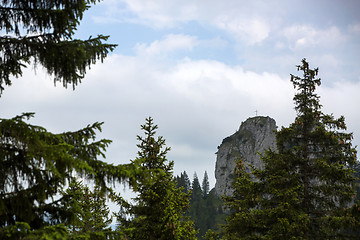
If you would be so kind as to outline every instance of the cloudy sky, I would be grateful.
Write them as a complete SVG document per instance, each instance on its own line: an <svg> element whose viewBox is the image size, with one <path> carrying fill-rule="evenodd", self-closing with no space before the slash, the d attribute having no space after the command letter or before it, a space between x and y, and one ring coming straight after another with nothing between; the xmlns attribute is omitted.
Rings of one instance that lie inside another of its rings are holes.
<svg viewBox="0 0 360 240"><path fill-rule="evenodd" d="M354 133L354 145L360 145L360 115L359 111L360 93L360 0L296 0L250 1L228 0L224 1L216 0L104 0L86 12L75 37L84 39L98 34L111 35L108 42L120 45L105 61L92 66L82 83L75 90L62 88L61 84L55 87L50 76L46 75L40 67L35 70L31 67L24 71L23 77L13 81L13 85L7 88L0 99L1 118L10 118L23 112L36 112L36 116L30 123L41 125L53 132L76 130L96 121L104 122L103 131L98 137L114 140L107 152L106 161L117 164L126 163L136 157L136 135L141 134L140 125L151 115L159 126L158 133L164 137L171 148L168 158L175 161L175 175L186 170L191 179L195 170L201 179L205 170L209 173L211 187L215 184L214 174L217 146L221 144L222 139L234 133L242 122L256 114L273 117L279 126L287 126L294 120L295 114L292 98L294 90L289 79L289 74L300 74L295 67L306 56L312 68L319 67L322 84L318 90L325 113L333 113L337 117L344 115L350 132Z"/></svg>

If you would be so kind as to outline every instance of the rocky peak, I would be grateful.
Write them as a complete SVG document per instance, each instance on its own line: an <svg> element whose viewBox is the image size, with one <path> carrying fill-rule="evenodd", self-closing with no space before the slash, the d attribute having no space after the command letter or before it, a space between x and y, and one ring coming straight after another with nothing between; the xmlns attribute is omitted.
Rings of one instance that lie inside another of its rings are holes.
<svg viewBox="0 0 360 240"><path fill-rule="evenodd" d="M240 156L246 165L251 164L258 168L262 168L262 164L259 153L263 153L266 149L270 148L275 149L276 144L275 137L276 124L275 120L269 117L258 116L256 117L248 118L246 121L241 123L239 130L232 135L224 139L218 149L216 163L215 176L216 180L215 189L216 193L220 196L224 194L228 196L232 194L231 184L233 179L233 173L235 166L235 162Z"/></svg>

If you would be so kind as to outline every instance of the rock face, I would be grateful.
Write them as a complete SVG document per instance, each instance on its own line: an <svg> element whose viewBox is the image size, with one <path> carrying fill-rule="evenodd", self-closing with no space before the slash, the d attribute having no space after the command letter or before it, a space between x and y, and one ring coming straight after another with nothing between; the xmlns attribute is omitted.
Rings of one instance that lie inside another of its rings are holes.
<svg viewBox="0 0 360 240"><path fill-rule="evenodd" d="M216 178L215 191L219 196L224 195L230 196L233 192L231 185L233 178L233 173L235 166L235 162L240 156L245 164L251 164L258 168L263 166L258 153L262 153L269 148L275 149L276 142L275 141L275 137L276 123L274 119L267 117L258 116L256 117L249 118L244 122L242 123L238 131L232 135L224 139L218 149L216 162L215 177Z"/></svg>

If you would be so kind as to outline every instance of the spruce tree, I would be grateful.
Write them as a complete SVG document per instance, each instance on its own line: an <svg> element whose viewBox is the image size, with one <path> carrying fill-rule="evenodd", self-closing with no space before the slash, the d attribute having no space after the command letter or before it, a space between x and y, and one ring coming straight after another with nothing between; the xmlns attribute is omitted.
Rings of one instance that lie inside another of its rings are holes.
<svg viewBox="0 0 360 240"><path fill-rule="evenodd" d="M187 193L190 192L191 188L191 182L185 170L182 175L184 179L185 188Z"/></svg>
<svg viewBox="0 0 360 240"><path fill-rule="evenodd" d="M234 183L234 195L225 199L225 203L231 208L231 213L224 228L225 239L359 239L354 230L359 227L359 208L354 204L355 192L355 180L353 168L356 163L356 150L351 146L352 134L345 132L346 126L343 117L336 119L332 115L322 114L319 97L315 92L316 87L321 84L320 78L316 78L319 69L310 69L307 61L303 59L301 64L296 67L304 73L302 77L291 75L291 81L297 91L294 98L297 115L294 122L288 128L284 127L276 133L277 149L266 151L262 157L264 165L263 169L255 169L251 173L247 173L241 159L237 164L235 171L236 177Z"/></svg>
<svg viewBox="0 0 360 240"><path fill-rule="evenodd" d="M191 189L191 183L186 172L186 171L183 172L179 175L181 176L176 176L175 178L177 185L178 188L182 188L185 193L189 193L189 192Z"/></svg>
<svg viewBox="0 0 360 240"><path fill-rule="evenodd" d="M176 183L173 176L173 169L174 161L167 161L166 154L171 149L165 146L165 140L161 137L155 138L157 126L153 124L153 119L149 117L141 128L144 131L145 137L138 136L139 145L138 157L131 162L138 168L139 174L136 179L130 183L131 188L139 195L133 199L133 203L128 202L118 196L114 197L120 205L120 212L117 214L119 223L119 230L124 233L131 239L165 240L178 239L195 239L195 230L192 222L184 218L183 214L188 207L189 202L188 198L189 194L184 193L181 189L176 187Z"/></svg>
<svg viewBox="0 0 360 240"><path fill-rule="evenodd" d="M92 190L80 181L73 179L70 183L67 190L61 192L63 197L62 201L65 207L68 209L71 216L63 220L69 232L69 239L108 239L115 238L117 234L111 229L110 225L112 222L112 215L110 215L110 210L106 203L106 198L105 193L99 186L95 186L93 190Z"/></svg>
<svg viewBox="0 0 360 240"><path fill-rule="evenodd" d="M206 197L209 193L210 189L209 188L209 181L207 172L205 171L202 183L202 188L203 196Z"/></svg>
<svg viewBox="0 0 360 240"><path fill-rule="evenodd" d="M198 235L199 239L202 235L204 235L207 230L206 225L206 205L205 200L203 196L203 192L197 175L195 171L192 183L192 190L191 194L190 203L189 214L192 220L194 221L196 230L199 230Z"/></svg>
<svg viewBox="0 0 360 240"><path fill-rule="evenodd" d="M105 190L106 184L121 181L133 173L130 166L126 165L114 166L98 160L100 156L105 157L104 152L111 141L106 139L96 140L96 131L101 131L101 123L95 123L75 132L67 132L59 134L52 133L41 127L29 124L24 120L33 116L33 114L24 114L11 119L0 119L0 197L0 227L12 226L18 222L25 222L34 230L48 225L61 223L63 218L70 214L65 207L61 204L62 198L59 194L64 187L76 176L81 176L94 181Z"/></svg>
<svg viewBox="0 0 360 240"><path fill-rule="evenodd" d="M79 83L84 76L87 68L98 60L103 61L107 54L114 49L116 45L103 43L108 39L108 36L99 35L85 40L78 39L74 39L73 35L79 24L84 12L90 7L90 4L95 4L98 0L81 0L77 1L65 0L61 1L57 0L0 0L0 30L2 34L0 37L0 96L6 85L7 86L11 85L12 80L12 76L18 77L22 75L22 68L31 63L42 65L48 73L54 75L54 83L61 81L64 87L70 84L74 87Z"/></svg>
<svg viewBox="0 0 360 240"><path fill-rule="evenodd" d="M58 195L73 177L79 175L93 180L104 189L107 182L121 181L133 174L129 166L124 165L115 167L98 160L100 156L104 157L104 152L110 141L106 140L96 140L96 131L101 130L101 123L95 123L75 132L67 132L59 134L48 132L45 128L29 124L24 120L32 117L34 113L26 113L11 119L0 119L0 226L4 228L0 232L0 238L32 238L37 239L44 238L66 238L66 228L62 225L52 225L62 222L70 213L61 205L62 197ZM109 37L100 35L86 40L73 39L73 35L85 12L96 0L69 1L47 0L0 0L0 28L1 32L0 41L0 96L6 85L11 85L12 78L22 76L22 70L27 64L42 65L48 73L53 75L55 83L61 81L65 87L70 84L74 87L79 83L90 65L103 60L116 45L102 43Z"/></svg>

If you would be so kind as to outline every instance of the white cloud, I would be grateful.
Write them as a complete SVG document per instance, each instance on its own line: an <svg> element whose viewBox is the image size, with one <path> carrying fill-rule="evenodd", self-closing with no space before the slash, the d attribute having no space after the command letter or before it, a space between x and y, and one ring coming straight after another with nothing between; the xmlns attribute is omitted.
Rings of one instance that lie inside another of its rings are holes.
<svg viewBox="0 0 360 240"><path fill-rule="evenodd" d="M146 1L134 0L125 0L123 2L126 4L126 8L128 11L137 15L137 19L133 18L132 21L133 21L146 25L157 28L165 28L172 27L176 26L179 22L185 22L196 18L197 14L197 6L190 2L175 1L159 0L150 0Z"/></svg>
<svg viewBox="0 0 360 240"><path fill-rule="evenodd" d="M319 94L321 97L320 101L323 106L323 112L329 114L333 113L336 118L341 116L341 115L345 116L345 122L347 125L347 132L353 132L354 136L353 145L357 145L360 146L360 117L357 105L360 101L360 82L339 81L329 86L321 86L319 89ZM359 150L359 147L356 149Z"/></svg>
<svg viewBox="0 0 360 240"><path fill-rule="evenodd" d="M248 43L246 44L253 45L259 43L266 39L269 35L270 31L270 27L268 23L263 20L259 18L248 19L236 17L230 17L227 15L223 15L217 17L214 21L214 25L223 30L235 36L238 41Z"/></svg>
<svg viewBox="0 0 360 240"><path fill-rule="evenodd" d="M151 56L170 53L179 50L192 50L194 46L198 45L197 39L196 37L187 35L175 34L171 34L166 36L163 40L158 41L158 40L153 42L149 45L144 43L136 45L136 50L139 56L140 55L151 55Z"/></svg>
<svg viewBox="0 0 360 240"><path fill-rule="evenodd" d="M283 35L288 41L290 45L290 48L295 49L299 49L319 47L324 48L324 47L329 48L336 48L342 45L346 42L346 38L337 27L333 26L327 29L321 30L317 29L310 25L293 25L288 27L283 30Z"/></svg>
<svg viewBox="0 0 360 240"><path fill-rule="evenodd" d="M352 24L348 26L348 31L351 33L360 34L360 23L354 23L356 24Z"/></svg>
<svg viewBox="0 0 360 240"><path fill-rule="evenodd" d="M190 173L194 169L206 169L210 175L214 169L216 148L227 134L232 134L246 118L254 114L255 109L261 114L277 117L276 111L282 112L292 110L288 103L290 84L276 75L267 73L260 74L246 71L241 66L230 66L218 61L184 59L170 62L158 62L150 53L147 59L140 54L136 56L113 55L107 58L104 63L93 66L82 83L75 91L46 86L52 84L51 79L43 77L41 73L36 77L29 72L15 84L5 91L0 103L3 115L10 116L26 111L35 111L37 115L35 120L37 124L43 125L53 131L75 130L95 121L105 121L103 132L100 136L115 140L108 152L108 161L115 163L123 163L136 156L136 135L141 133L139 127L147 116L153 116L159 127L159 133L173 145L173 151L170 156L175 162L175 172L186 170ZM143 50L157 53L159 49L180 49L188 46L187 41L172 45L166 39L144 46ZM198 157L196 165L184 170L187 162L193 162ZM23 84L28 78L31 83L24 88Z"/></svg>
<svg viewBox="0 0 360 240"><path fill-rule="evenodd" d="M246 2L233 0L223 1L195 1L187 0L183 1L177 0L170 1L164 0L149 0L145 1L137 0L123 0L121 5L116 1L110 1L107 5L107 12L103 17L107 21L124 22L130 22L145 25L156 29L177 28L182 24L194 21L207 26L212 26L231 34L239 41L244 42L249 45L260 43L268 37L272 28L279 23L279 14L281 8L275 6L270 6L267 1L256 1ZM101 17L97 16L97 22Z"/></svg>

